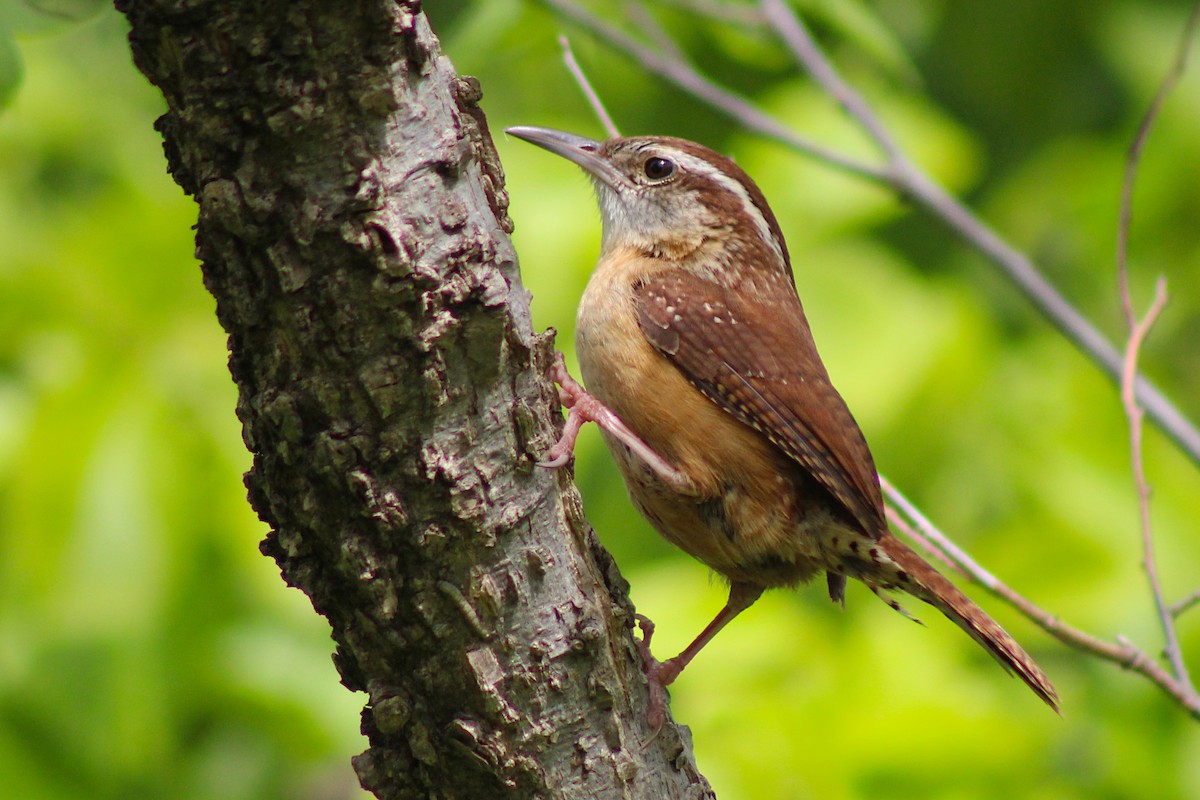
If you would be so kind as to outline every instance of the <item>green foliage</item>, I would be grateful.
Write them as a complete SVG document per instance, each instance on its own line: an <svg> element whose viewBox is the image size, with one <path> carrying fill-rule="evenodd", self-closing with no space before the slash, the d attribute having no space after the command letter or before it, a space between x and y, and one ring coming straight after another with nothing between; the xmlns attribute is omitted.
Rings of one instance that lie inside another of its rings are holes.
<svg viewBox="0 0 1200 800"><path fill-rule="evenodd" d="M195 207L166 176L154 122L162 101L133 69L115 12L46 32L20 25L0 11L0 49L20 29L26 81L0 121L0 767L6 797L261 798L355 795L348 756L358 750L357 699L337 684L326 626L255 549L264 532L245 502L239 475L246 467L220 331L191 253ZM789 237L798 283L826 362L870 438L882 469L981 562L1040 604L1109 639L1121 633L1154 653L1160 641L1141 573L1125 423L1113 387L971 251L894 197L760 140L567 26L576 52L623 130L690 136L733 155L761 182ZM1060 647L1000 603L984 603L1036 655L1063 693L1064 719L1056 718L943 620L919 612L929 628L911 625L853 586L843 612L818 587L770 594L716 640L673 689L675 715L692 727L700 764L722 798L1182 798L1200 796L1200 729L1146 681ZM1071 299L1115 340L1122 339L1112 255L1124 151L1176 45L1186 3L953 4L939 0L824 1L805 5L843 72L861 87L920 163L1038 261ZM1150 140L1137 189L1132 262L1136 299L1144 305L1155 275L1167 275L1173 301L1147 346L1143 367L1194 419L1200 417L1200 257L1200 158L1193 111L1200 102L1200 68L1179 84ZM566 26L536 4L493 1L427 4L446 51L461 71L481 77L491 129L531 123L598 135L599 128L560 62L556 36ZM588 184L572 165L500 135L523 269L539 326L554 325L569 348L576 304L597 252L599 229ZM723 587L659 539L631 509L597 435L582 435L577 472L590 517L630 580L639 609L657 621L660 654L680 649L723 603ZM710 26L676 3L660 16L699 63L803 132L861 154L871 149L833 105L799 76L782 48L754 26ZM1195 531L1198 471L1151 430L1146 448L1163 578L1172 599L1200 585ZM1200 671L1199 611L1181 621L1186 650ZM0 93L11 74L0 56Z"/></svg>
<svg viewBox="0 0 1200 800"><path fill-rule="evenodd" d="M5 796L16 798L312 798L323 784L343 798L359 792L347 758L362 748L355 719L361 702L340 687L329 657L328 628L299 592L285 589L273 564L256 551L265 531L247 505L239 474L250 466L234 413L235 392L225 367L224 339L191 252L195 208L165 173L161 140L152 127L163 101L131 66L121 19L112 12L66 34L23 41L29 74L12 108L0 120L0 328L0 767Z"/></svg>
<svg viewBox="0 0 1200 800"><path fill-rule="evenodd" d="M23 68L19 50L10 30L4 22L0 20L0 110L6 107L10 102L22 80Z"/></svg>
<svg viewBox="0 0 1200 800"><path fill-rule="evenodd" d="M0 110L6 108L12 100L23 78L23 65L15 36L62 32L95 15L110 4L105 0L8 0L0 8Z"/></svg>

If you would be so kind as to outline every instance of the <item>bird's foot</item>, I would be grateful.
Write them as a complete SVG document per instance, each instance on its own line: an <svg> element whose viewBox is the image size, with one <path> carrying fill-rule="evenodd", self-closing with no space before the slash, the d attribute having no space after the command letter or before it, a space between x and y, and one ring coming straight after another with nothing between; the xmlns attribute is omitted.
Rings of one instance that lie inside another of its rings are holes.
<svg viewBox="0 0 1200 800"><path fill-rule="evenodd" d="M610 409L590 394L570 375L561 352L556 351L550 377L559 385L560 403L569 410L561 437L548 451L544 460L536 463L543 468L560 468L570 462L579 430L585 422L595 422L603 430L622 443L644 463L656 475L676 491L688 494L696 492L692 481L660 455L636 434Z"/></svg>
<svg viewBox="0 0 1200 800"><path fill-rule="evenodd" d="M559 387L559 395L560 403L569 410L560 439L548 451L544 460L537 462L538 466L551 469L561 468L570 462L578 433L584 423L590 421L600 423L605 414L615 419L615 415L601 403L589 394L570 374L566 367L563 354L556 350L550 376Z"/></svg>
<svg viewBox="0 0 1200 800"><path fill-rule="evenodd" d="M665 662L659 662L652 655L650 645L655 628L654 623L642 614L635 614L635 619L642 634L641 638L636 640L636 645L643 662L643 671L648 681L649 699L647 714L647 721L653 731L651 741L658 735L666 719L669 697L666 687L673 683L682 670L682 666L676 663L678 659L671 659Z"/></svg>

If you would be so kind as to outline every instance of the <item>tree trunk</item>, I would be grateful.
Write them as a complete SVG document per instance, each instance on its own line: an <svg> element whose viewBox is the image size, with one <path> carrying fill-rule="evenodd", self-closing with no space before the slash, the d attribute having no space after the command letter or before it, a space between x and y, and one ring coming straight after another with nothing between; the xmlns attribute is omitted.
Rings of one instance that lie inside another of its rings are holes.
<svg viewBox="0 0 1200 800"><path fill-rule="evenodd" d="M596 543L567 477L532 464L554 439L555 392L544 376L553 341L534 335L508 232L503 176L470 78L457 77L415 2L118 0L132 27L131 42L136 65L163 91L170 111L159 120L172 175L199 203L197 250L229 344L245 441L255 460L246 480L251 503L272 530L262 547L331 623L342 683L369 696L361 724L371 747L354 761L362 784L381 798L616 797L653 798L712 796L692 759L685 732L671 723L654 739L645 722L645 689L630 633L632 610L616 567Z"/></svg>

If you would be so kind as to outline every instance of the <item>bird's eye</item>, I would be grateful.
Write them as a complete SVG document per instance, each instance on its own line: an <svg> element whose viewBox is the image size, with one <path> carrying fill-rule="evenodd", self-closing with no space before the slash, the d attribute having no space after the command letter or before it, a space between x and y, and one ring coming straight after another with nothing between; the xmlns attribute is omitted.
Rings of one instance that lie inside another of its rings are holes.
<svg viewBox="0 0 1200 800"><path fill-rule="evenodd" d="M665 180L674 174L676 167L673 161L659 157L652 157L647 159L644 165L644 171L646 176L652 180L657 181Z"/></svg>

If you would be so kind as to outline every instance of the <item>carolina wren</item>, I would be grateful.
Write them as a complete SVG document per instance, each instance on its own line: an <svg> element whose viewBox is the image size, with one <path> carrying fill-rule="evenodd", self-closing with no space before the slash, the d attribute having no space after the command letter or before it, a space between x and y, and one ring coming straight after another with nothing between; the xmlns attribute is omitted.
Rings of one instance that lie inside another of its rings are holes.
<svg viewBox="0 0 1200 800"><path fill-rule="evenodd" d="M1057 711L1057 695L1049 680L1016 641L954 585L888 531L878 476L864 436L822 365L795 287L788 251L776 219L755 182L729 159L692 141L663 137L616 138L600 142L549 129L517 126L506 131L582 166L595 184L603 225L601 255L579 306L576 345L586 392L568 376L560 357L554 374L570 412L562 440L552 449L549 467L566 463L581 423L598 421L636 507L666 539L724 576L730 583L728 604L682 654L660 664L649 657L647 629L642 642L652 688L669 685L714 635L769 588L805 583L824 571L831 599L843 603L847 577L857 578L897 610L907 613L883 592L904 591L937 608Z"/></svg>

